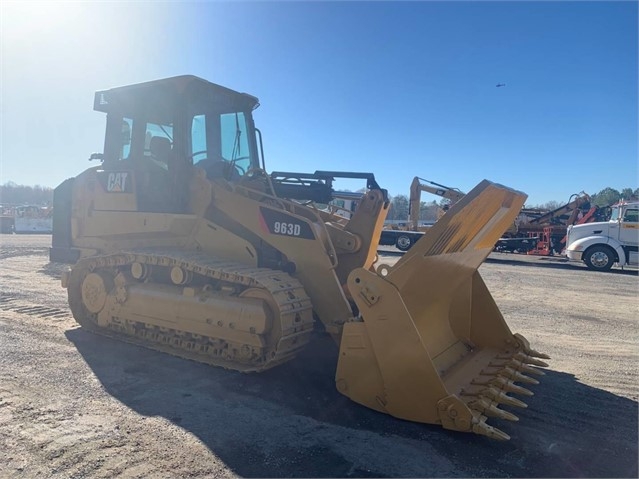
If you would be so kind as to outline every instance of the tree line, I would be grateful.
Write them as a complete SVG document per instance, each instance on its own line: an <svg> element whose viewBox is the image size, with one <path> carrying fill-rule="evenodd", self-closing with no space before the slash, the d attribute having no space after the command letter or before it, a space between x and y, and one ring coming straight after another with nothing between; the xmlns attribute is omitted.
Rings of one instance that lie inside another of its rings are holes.
<svg viewBox="0 0 639 479"><path fill-rule="evenodd" d="M53 201L53 188L36 185L34 186L19 185L11 181L0 185L0 204L21 205L26 204L43 205L51 205ZM611 205L621 200L639 199L639 188L625 188L618 190L611 187L607 187L591 196L591 200L594 205L602 207ZM391 206L387 216L387 220L407 221L409 212L409 198L405 195L397 195L391 198ZM442 199L440 201L420 202L420 220L428 222L436 221L443 207L448 204L448 200ZM527 207L549 210L555 209L566 203L556 201L550 201L539 205L527 205Z"/></svg>
<svg viewBox="0 0 639 479"><path fill-rule="evenodd" d="M409 198L405 195L398 195L391 198L391 203L389 211L387 215L387 220L392 221L400 221L407 222L409 214ZM419 217L420 221L429 222L434 222L437 220L442 209L447 202L445 199L439 202L434 201L428 202L420 201L420 212Z"/></svg>
<svg viewBox="0 0 639 479"><path fill-rule="evenodd" d="M10 181L0 186L0 204L7 205L27 205L50 206L53 202L53 188L38 185L32 186L19 185Z"/></svg>
<svg viewBox="0 0 639 479"><path fill-rule="evenodd" d="M620 191L613 188L608 187L591 196L591 200L594 205L601 207L609 206L622 200L635 200L639 199L639 188L631 189L633 188L624 188Z"/></svg>

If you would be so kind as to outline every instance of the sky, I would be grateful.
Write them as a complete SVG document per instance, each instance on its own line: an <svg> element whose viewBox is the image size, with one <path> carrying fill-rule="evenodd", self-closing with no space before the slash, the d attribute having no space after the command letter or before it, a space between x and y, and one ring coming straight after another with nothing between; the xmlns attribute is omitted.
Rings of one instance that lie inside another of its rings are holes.
<svg viewBox="0 0 639 479"><path fill-rule="evenodd" d="M94 91L188 73L258 97L261 105L254 113L257 127L262 130L267 170L310 172L324 170L373 172L379 184L392 195L407 194L414 175L468 192L484 178L528 193L528 206L552 201L567 202L573 193L639 187L637 122L638 102L638 2L433 2L241 2L4 2L0 2L0 183L53 186L91 166L88 156L103 149L105 114L93 111ZM338 182L335 187L354 189L365 185Z"/></svg>

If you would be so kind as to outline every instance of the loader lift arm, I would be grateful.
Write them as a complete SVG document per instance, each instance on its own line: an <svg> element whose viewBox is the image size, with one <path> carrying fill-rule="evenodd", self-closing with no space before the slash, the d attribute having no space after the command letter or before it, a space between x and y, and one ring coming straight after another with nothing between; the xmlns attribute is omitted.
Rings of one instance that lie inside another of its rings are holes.
<svg viewBox="0 0 639 479"><path fill-rule="evenodd" d="M349 172L327 171L318 171L312 173L282 172L277 171L270 174L271 178L276 195L280 197L299 200L308 200L320 203L329 203L334 197L335 193L332 187L332 183L336 178L363 179L367 180L366 187L369 190L380 190L388 203L388 196L387 191L379 187L373 173Z"/></svg>

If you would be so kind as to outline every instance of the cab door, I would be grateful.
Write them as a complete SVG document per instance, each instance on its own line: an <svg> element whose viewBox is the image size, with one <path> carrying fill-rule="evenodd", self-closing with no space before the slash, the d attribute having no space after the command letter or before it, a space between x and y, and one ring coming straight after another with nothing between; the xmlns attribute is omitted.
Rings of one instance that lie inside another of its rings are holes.
<svg viewBox="0 0 639 479"><path fill-rule="evenodd" d="M626 208L621 221L619 233L619 239L622 244L633 246L639 246L639 206L631 205Z"/></svg>
<svg viewBox="0 0 639 479"><path fill-rule="evenodd" d="M622 244L628 258L628 264L638 265L639 261L639 205L628 205L625 210L619 226L619 239Z"/></svg>

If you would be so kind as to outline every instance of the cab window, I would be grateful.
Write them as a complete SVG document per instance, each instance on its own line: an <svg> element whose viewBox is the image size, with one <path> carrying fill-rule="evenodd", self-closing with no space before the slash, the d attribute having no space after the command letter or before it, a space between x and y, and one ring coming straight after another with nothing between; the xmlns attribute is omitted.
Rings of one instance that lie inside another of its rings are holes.
<svg viewBox="0 0 639 479"><path fill-rule="evenodd" d="M169 161L172 153L173 139L173 124L161 124L147 122L146 127L144 146L144 156L149 158L156 164L164 169L168 169Z"/></svg>
<svg viewBox="0 0 639 479"><path fill-rule="evenodd" d="M154 123L146 123L145 143L144 150L144 156L151 156L151 141L153 137L160 137L168 139L172 146L173 140L173 128L172 124L166 124L166 125Z"/></svg>
<svg viewBox="0 0 639 479"><path fill-rule="evenodd" d="M191 120L190 149L189 153L194 165L205 170L209 178L224 177L229 180L238 179L247 172L251 164L250 150L247 120L246 115L242 112L223 113L215 112L194 115Z"/></svg>
<svg viewBox="0 0 639 479"><path fill-rule="evenodd" d="M624 214L623 219L624 222L639 222L639 209L627 209Z"/></svg>
<svg viewBox="0 0 639 479"><path fill-rule="evenodd" d="M206 127L206 119L205 115L197 115L193 117L191 131L191 154L193 163L196 163L201 160L207 159L207 150Z"/></svg>
<svg viewBox="0 0 639 479"><path fill-rule="evenodd" d="M613 207L611 211L610 221L611 221L615 222L619 220L619 207Z"/></svg>
<svg viewBox="0 0 639 479"><path fill-rule="evenodd" d="M250 155L246 121L244 113L240 112L234 113L222 114L220 119L222 156L225 160L233 162L236 167L245 173L248 169L250 165Z"/></svg>
<svg viewBox="0 0 639 479"><path fill-rule="evenodd" d="M123 118L122 123L122 130L121 139L118 157L118 160L128 159L130 155L131 147L132 126L133 120L129 118Z"/></svg>

